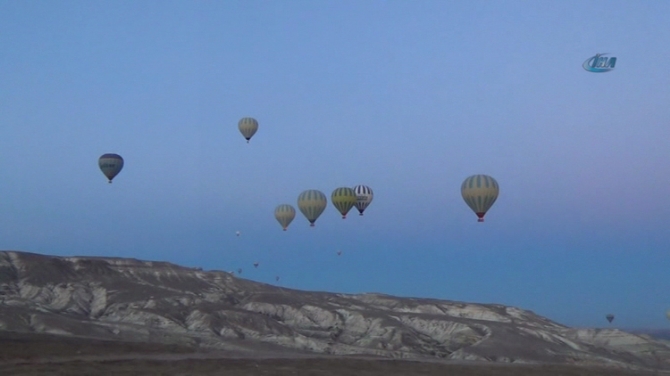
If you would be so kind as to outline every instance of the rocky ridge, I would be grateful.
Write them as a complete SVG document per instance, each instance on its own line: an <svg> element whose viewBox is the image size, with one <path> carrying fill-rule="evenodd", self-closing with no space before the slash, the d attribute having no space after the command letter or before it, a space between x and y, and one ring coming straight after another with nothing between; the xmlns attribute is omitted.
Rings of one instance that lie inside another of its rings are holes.
<svg viewBox="0 0 670 376"><path fill-rule="evenodd" d="M359 294L355 295L300 291L249 281L222 271L206 271L166 263L117 258L77 257L59 257L12 251L0 252L0 331L35 332L100 339L187 345L202 349L239 350L269 349L286 352L306 352L339 355L362 355L416 359L466 360L520 363L555 363L604 364L623 367L670 368L670 347L649 337L611 329L574 329L559 324L526 310L495 304L479 304L429 299L395 297L381 294Z"/></svg>

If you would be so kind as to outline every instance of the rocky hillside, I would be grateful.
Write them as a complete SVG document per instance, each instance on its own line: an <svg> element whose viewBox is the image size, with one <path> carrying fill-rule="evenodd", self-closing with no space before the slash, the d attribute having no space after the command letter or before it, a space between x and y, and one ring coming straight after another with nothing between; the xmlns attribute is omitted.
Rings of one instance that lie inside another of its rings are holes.
<svg viewBox="0 0 670 376"><path fill-rule="evenodd" d="M525 310L501 305L468 303L427 299L400 298L381 294L352 295L294 290L249 281L221 271L204 271L168 263L116 258L56 257L20 252L0 252L0 331L36 332L110 340L151 342L195 346L205 349L237 350L266 349L281 351L350 355L357 354L401 358L424 358L528 363L541 362L603 364L626 367L663 367L670 364L670 348L648 336L636 335L612 329L571 329Z"/></svg>

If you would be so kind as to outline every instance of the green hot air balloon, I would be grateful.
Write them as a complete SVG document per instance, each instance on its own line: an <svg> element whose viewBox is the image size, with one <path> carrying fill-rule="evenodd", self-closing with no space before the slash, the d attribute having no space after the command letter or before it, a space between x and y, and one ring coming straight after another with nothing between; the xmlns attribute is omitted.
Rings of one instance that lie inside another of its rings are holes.
<svg viewBox="0 0 670 376"><path fill-rule="evenodd" d="M294 207L288 204L282 204L277 206L274 212L275 217L282 227L285 232L288 226L292 222L295 217L296 213Z"/></svg>
<svg viewBox="0 0 670 376"><path fill-rule="evenodd" d="M124 164L124 160L120 155L111 153L107 153L102 155L99 159L98 163L100 169L107 178L109 183L112 183L113 178L119 174L122 169Z"/></svg>
<svg viewBox="0 0 670 376"><path fill-rule="evenodd" d="M484 216L496 200L499 193L499 186L495 179L486 175L474 175L467 178L462 184L461 189L462 197L470 208L474 211L478 218L478 222L484 222Z"/></svg>
<svg viewBox="0 0 670 376"><path fill-rule="evenodd" d="M338 211L342 214L342 218L345 219L347 214L352 207L356 204L357 200L357 196L353 189L346 187L341 187L336 189L332 192L331 199L332 203Z"/></svg>
<svg viewBox="0 0 670 376"><path fill-rule="evenodd" d="M249 141L258 130L258 123L256 119L249 117L245 117L238 122L238 126L239 130L247 141L248 144Z"/></svg>
<svg viewBox="0 0 670 376"><path fill-rule="evenodd" d="M327 200L325 194L317 190L306 190L299 195L297 204L300 210L310 223L310 227L314 227L314 223L326 208L327 204Z"/></svg>

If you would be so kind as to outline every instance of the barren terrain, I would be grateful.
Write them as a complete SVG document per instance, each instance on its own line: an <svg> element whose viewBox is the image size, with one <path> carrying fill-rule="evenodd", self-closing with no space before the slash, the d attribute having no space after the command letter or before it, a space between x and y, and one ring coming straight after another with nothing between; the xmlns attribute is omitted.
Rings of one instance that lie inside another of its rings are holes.
<svg viewBox="0 0 670 376"><path fill-rule="evenodd" d="M167 345L93 340L80 338L63 338L55 335L0 332L0 375L96 375L100 376L113 375L219 375L240 376L263 375L363 376L452 375L548 376L559 375L565 376L592 375L624 376L670 374L647 371L634 371L603 367L549 364L539 365L433 360L418 361L385 359L366 356L329 356L317 354L278 353L262 349L255 353L226 351L198 351L194 348Z"/></svg>
<svg viewBox="0 0 670 376"><path fill-rule="evenodd" d="M670 348L666 342L649 336L613 329L571 328L521 308L500 305L388 296L383 294L343 294L294 290L250 281L226 272L188 268L168 263L115 258L57 257L21 252L0 252L0 375L87 375L475 375L615 375L654 374L670 368Z"/></svg>

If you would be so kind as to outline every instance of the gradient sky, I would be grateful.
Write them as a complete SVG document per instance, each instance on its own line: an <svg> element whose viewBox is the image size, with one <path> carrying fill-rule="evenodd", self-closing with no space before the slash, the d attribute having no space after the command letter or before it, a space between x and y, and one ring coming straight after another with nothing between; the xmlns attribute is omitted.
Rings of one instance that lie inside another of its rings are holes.
<svg viewBox="0 0 670 376"><path fill-rule="evenodd" d="M670 26L670 2L664 1L255 1L159 1L0 1L0 248L50 254L130 257L226 271L243 268L242 277L272 284L278 274L282 285L300 289L354 293L371 292L518 306L570 326L606 326L605 313L615 313L614 327L668 327L664 314L670 306ZM501 194L482 224L461 199L460 184L468 176L482 172L497 178ZM311 229L300 212L285 233L272 215L277 204L293 204L304 189L319 189L329 197L329 206ZM330 193L338 186L370 185L376 197L362 218L353 210L345 221L330 204ZM97 167L97 159L102 153L119 153L127 163L111 186ZM596 53L608 53L619 60L611 73L588 73L581 64ZM259 131L247 145L237 128L237 120L248 115L259 119Z"/></svg>

